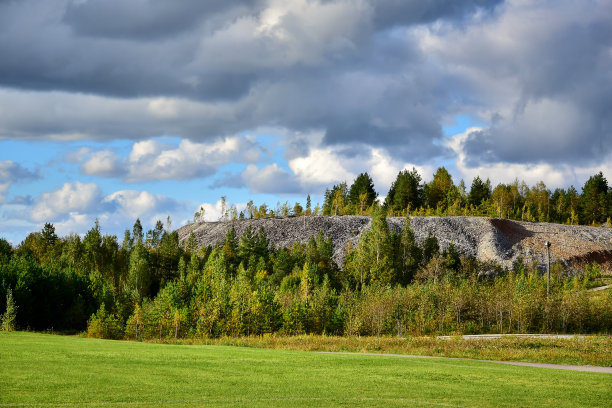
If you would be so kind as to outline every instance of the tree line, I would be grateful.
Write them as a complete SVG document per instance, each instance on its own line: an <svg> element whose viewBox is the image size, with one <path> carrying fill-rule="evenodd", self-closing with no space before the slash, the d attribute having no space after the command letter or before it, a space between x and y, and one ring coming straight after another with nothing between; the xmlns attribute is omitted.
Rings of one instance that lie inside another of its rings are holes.
<svg viewBox="0 0 612 408"><path fill-rule="evenodd" d="M400 171L384 199L384 206L389 216L401 216L405 215L420 216L485 216L527 221L550 222L578 225L611 225L612 209L612 190L602 172L592 176L586 181L580 193L572 186L566 189L558 188L551 191L542 181L531 187L524 182L517 179L507 184L501 183L493 187L489 179L483 180L478 176L474 178L468 191L463 180L455 185L450 174L444 167L439 167L433 175L433 180L423 184L421 176L416 169ZM323 215L372 215L377 196L372 179L367 173L361 173L348 188L346 181L326 190Z"/></svg>
<svg viewBox="0 0 612 408"><path fill-rule="evenodd" d="M231 227L222 242L215 246L198 248L192 235L180 245L177 232L161 222L145 233L139 220L125 234L120 245L116 236L102 233L97 223L82 237L74 234L59 238L52 224L46 224L40 232L31 233L16 249L0 239L0 315L6 329L86 331L90 337L152 339L280 334L389 335L509 332L609 332L612 325L612 292L594 297L586 290L598 280L600 272L596 264L571 273L562 265L554 264L550 294L546 294L546 282L536 265L518 262L510 269L459 254L453 246L440 250L436 237L430 236L422 242L416 242L408 216L401 231L390 229L385 219L389 210L374 205L372 228L362 235L354 247L348 247L344 266L334 263L332 242L321 233L289 248L273 248L263 230L248 229L240 238Z"/></svg>
<svg viewBox="0 0 612 408"><path fill-rule="evenodd" d="M507 184L501 183L493 187L489 179L483 180L478 176L474 178L468 190L463 179L455 186L450 173L443 167L439 167L433 175L432 181L425 183L416 169L400 171L381 204L390 216L483 216L535 222L550 222L572 225L591 225L612 227L612 190L602 172L590 177L579 192L575 187L550 189L541 181L532 187L517 179ZM238 211L235 205L228 204L222 196L221 220L312 215L372 215L378 202L378 196L372 179L366 171L357 176L350 186L345 181L325 190L323 205L312 206L310 195L306 198L305 208L297 201L293 206L288 202L278 202L274 208L264 204L257 206L250 200L243 211ZM203 221L205 213L202 207L194 216L194 221Z"/></svg>

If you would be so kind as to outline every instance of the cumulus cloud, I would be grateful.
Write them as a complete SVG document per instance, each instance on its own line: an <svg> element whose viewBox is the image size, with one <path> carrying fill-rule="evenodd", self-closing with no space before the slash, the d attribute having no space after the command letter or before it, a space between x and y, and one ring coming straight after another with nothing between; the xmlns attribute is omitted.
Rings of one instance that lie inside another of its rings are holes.
<svg viewBox="0 0 612 408"><path fill-rule="evenodd" d="M97 184L93 183L83 183L77 182L66 183L61 187L51 192L41 194L31 211L31 218L35 221L55 221L71 213L82 213L86 214L99 211L102 193Z"/></svg>
<svg viewBox="0 0 612 408"><path fill-rule="evenodd" d="M183 180L197 178L203 178L215 173L218 167L234 161L241 162L257 161L263 151L253 138L246 136L236 136L209 143L197 143L183 138L178 144L166 144L152 139L134 143L127 157L123 159L113 152L108 150L93 152L87 156L81 167L81 173L103 177L120 177L129 182L136 182L154 180Z"/></svg>
<svg viewBox="0 0 612 408"><path fill-rule="evenodd" d="M366 145L352 146L341 145L332 147L323 145L315 133L310 141L313 145L302 150L298 149L292 149L292 156L288 161L288 170L275 163L263 166L249 165L238 175L233 174L227 175L216 181L212 187L216 188L225 187L246 187L253 193L284 194L307 194L315 192L321 192L326 188L344 181L350 185L360 172L368 172L374 181L375 187L380 194L386 194L399 171L415 168L427 179L434 171L434 165L420 165L404 161L396 160L383 149L373 148Z"/></svg>
<svg viewBox="0 0 612 408"><path fill-rule="evenodd" d="M130 219L135 219L139 217L154 217L160 213L168 214L182 207L176 200L162 195L150 193L146 191L128 190L123 190L112 193L104 198L103 203L111 205L115 213L125 216Z"/></svg>
<svg viewBox="0 0 612 408"><path fill-rule="evenodd" d="M139 190L121 190L105 195L96 183L70 182L49 192L45 192L31 200L14 201L4 208L5 210L0 216L3 224L11 225L11 235L22 234L41 228L43 223L50 222L55 224L58 234L83 233L94 225L97 218L106 233L121 235L126 227L130 227L138 217L146 228L152 227L158 219L164 222L168 216L176 217L179 221L173 227L181 226L181 222L192 217L192 203L182 202L163 195Z"/></svg>

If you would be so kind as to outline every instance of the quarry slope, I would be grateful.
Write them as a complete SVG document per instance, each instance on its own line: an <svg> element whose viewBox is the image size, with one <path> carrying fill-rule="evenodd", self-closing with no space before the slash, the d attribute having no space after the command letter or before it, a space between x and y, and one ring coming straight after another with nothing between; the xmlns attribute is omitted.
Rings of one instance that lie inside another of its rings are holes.
<svg viewBox="0 0 612 408"><path fill-rule="evenodd" d="M410 217L411 224L418 242L422 242L430 232L438 239L441 249L446 249L452 242L461 253L474 256L481 260L495 261L507 266L521 256L528 262L535 261L542 266L546 260L544 242L551 241L551 260L573 265L596 261L608 270L612 270L612 228L573 226L548 223L535 223L480 217ZM356 244L362 232L370 228L371 218L364 216L312 216L303 217L269 218L216 222L204 222L187 225L178 229L179 239L182 243L193 232L198 246L209 246L217 244L223 240L229 228L234 227L239 238L249 225L256 231L262 226L270 241L270 245L277 247L291 247L294 242L305 242L312 236L322 231L324 236L332 239L335 261L342 267L348 242ZM388 217L387 221L391 229L401 231L404 219L400 217Z"/></svg>

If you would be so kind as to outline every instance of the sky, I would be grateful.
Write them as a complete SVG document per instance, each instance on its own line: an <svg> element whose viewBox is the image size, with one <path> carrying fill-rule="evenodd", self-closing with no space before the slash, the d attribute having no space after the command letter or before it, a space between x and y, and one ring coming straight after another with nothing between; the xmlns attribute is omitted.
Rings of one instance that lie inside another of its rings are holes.
<svg viewBox="0 0 612 408"><path fill-rule="evenodd" d="M220 196L241 208L249 200L273 207L279 202L321 201L325 188L368 171L380 196L384 196L400 170L416 168L427 181L438 167L446 166L456 183L463 179L468 187L476 174L495 183L523 180L531 185L541 180L550 188L580 186L599 171L612 178L612 2L608 0L236 0L0 0L0 236L15 244L50 221L60 235L87 232L98 218L103 233L120 235L140 217L146 229L170 216L174 227L186 224L202 205L208 220L219 218Z"/></svg>

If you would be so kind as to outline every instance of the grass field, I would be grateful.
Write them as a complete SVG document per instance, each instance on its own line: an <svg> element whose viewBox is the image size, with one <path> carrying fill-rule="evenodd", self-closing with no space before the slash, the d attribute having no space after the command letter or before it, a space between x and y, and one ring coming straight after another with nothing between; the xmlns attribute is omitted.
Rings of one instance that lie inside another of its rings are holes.
<svg viewBox="0 0 612 408"><path fill-rule="evenodd" d="M448 339L439 339L434 337L341 337L312 335L292 336L273 336L235 338L164 340L166 342L263 348L282 350L342 352L358 352L392 354L404 354L489 360L532 362L575 365L590 365L612 367L612 336L597 336L562 338L523 338L511 336L494 339L463 339L459 336Z"/></svg>
<svg viewBox="0 0 612 408"><path fill-rule="evenodd" d="M612 375L503 365L473 361L445 359L417 359L371 356L322 354L318 353L240 347L171 345L100 340L29 333L8 333L0 332L0 406L293 406L551 406L609 406L612 396Z"/></svg>

